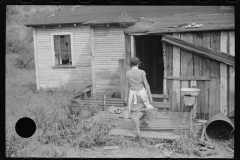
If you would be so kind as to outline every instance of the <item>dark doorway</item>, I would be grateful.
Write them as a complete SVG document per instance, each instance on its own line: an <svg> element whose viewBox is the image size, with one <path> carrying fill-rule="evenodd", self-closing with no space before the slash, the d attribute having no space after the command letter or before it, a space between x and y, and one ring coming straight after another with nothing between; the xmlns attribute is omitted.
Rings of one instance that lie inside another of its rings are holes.
<svg viewBox="0 0 240 160"><path fill-rule="evenodd" d="M143 69L146 73L146 75L152 94L163 94L163 83L164 71L163 56L162 41L161 43L162 36L160 35L147 35L143 36L135 36L136 53L136 57L140 58L140 59L142 63L140 69Z"/></svg>

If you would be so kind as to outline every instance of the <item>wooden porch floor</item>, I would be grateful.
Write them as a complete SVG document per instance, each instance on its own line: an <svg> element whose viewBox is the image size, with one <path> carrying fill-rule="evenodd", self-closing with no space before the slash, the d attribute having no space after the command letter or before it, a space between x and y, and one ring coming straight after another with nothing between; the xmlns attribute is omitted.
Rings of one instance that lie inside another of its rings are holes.
<svg viewBox="0 0 240 160"><path fill-rule="evenodd" d="M180 129L184 132L188 132L189 130L190 118L190 112L162 112L158 111L158 117L156 121L146 121L148 122L148 126L142 125L140 125L141 135L143 137L153 138L170 139L175 139L179 138L180 135L179 135L175 133L175 129ZM130 119L124 119L122 114L112 114L107 111L103 111L91 118L95 119L93 120L107 119L111 118L116 120L116 127L112 129L109 133L111 135L120 135L133 137L136 136L136 131L134 122Z"/></svg>

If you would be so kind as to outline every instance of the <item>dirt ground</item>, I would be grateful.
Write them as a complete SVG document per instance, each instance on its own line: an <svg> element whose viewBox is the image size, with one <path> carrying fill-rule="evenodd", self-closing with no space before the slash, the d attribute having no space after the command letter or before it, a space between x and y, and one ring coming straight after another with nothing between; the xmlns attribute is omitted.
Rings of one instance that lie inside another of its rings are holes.
<svg viewBox="0 0 240 160"><path fill-rule="evenodd" d="M67 147L63 147L55 146L47 144L45 145L38 142L34 137L29 138L30 143L30 147L26 148L25 149L28 157L47 157L45 156L54 157L73 157L106 158L162 158L166 157L177 158L199 158L196 156L191 156L174 153L173 154L169 151L161 151L153 146L137 147L126 148L106 149L102 147L95 147L87 149L83 149ZM35 76L35 70L14 70L10 73L6 73L6 124L7 132L6 130L7 137L13 134L17 135L16 134L14 127L18 119L27 115L28 110L34 103L31 98L31 95L36 94ZM228 153L220 155L209 157L207 158L232 158L234 153L228 152Z"/></svg>

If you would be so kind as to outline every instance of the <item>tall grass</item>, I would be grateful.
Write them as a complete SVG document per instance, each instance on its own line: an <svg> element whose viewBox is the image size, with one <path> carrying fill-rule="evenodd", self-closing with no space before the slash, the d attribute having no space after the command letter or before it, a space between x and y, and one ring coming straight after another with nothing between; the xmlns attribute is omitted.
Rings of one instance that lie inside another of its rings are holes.
<svg viewBox="0 0 240 160"><path fill-rule="evenodd" d="M33 137L28 139L24 139L18 136L14 131L14 129L10 130L7 130L6 137L7 135L6 146L6 156L11 157L28 156L33 151L29 147L33 143L38 143L43 146L50 145L62 147L75 147L79 148L97 146L107 145L111 141L111 137L108 134L109 131L115 124L113 120L101 120L97 122L88 119L93 116L99 112L99 108L96 106L92 106L83 108L75 109L75 112L71 112L71 108L69 105L69 99L75 94L81 91L84 87L88 85L87 83L76 83L70 82L59 88L52 88L50 92L40 92L28 95L31 97L30 102L32 106L25 110L23 115L31 118L36 122L37 129ZM49 152L47 156L52 156L56 155ZM60 153L57 155L61 155Z"/></svg>

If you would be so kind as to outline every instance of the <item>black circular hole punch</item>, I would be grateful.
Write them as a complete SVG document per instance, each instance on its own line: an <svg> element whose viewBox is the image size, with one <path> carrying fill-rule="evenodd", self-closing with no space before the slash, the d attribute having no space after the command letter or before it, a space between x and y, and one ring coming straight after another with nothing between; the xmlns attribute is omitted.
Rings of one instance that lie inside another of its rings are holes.
<svg viewBox="0 0 240 160"><path fill-rule="evenodd" d="M51 3L61 3L63 1L61 0L50 0Z"/></svg>
<svg viewBox="0 0 240 160"><path fill-rule="evenodd" d="M149 0L137 0L141 3L149 3L151 1Z"/></svg>
<svg viewBox="0 0 240 160"><path fill-rule="evenodd" d="M109 0L110 3L118 3L122 0Z"/></svg>
<svg viewBox="0 0 240 160"><path fill-rule="evenodd" d="M90 3L92 1L90 0L78 0L82 3Z"/></svg>
<svg viewBox="0 0 240 160"><path fill-rule="evenodd" d="M36 129L36 125L34 121L31 118L25 117L21 118L20 118L15 125L15 130L18 135L23 138L29 138L35 133Z"/></svg>
<svg viewBox="0 0 240 160"><path fill-rule="evenodd" d="M173 3L177 3L181 0L168 0L168 2Z"/></svg>
<svg viewBox="0 0 240 160"><path fill-rule="evenodd" d="M209 2L209 0L196 0L200 3L205 3Z"/></svg>

